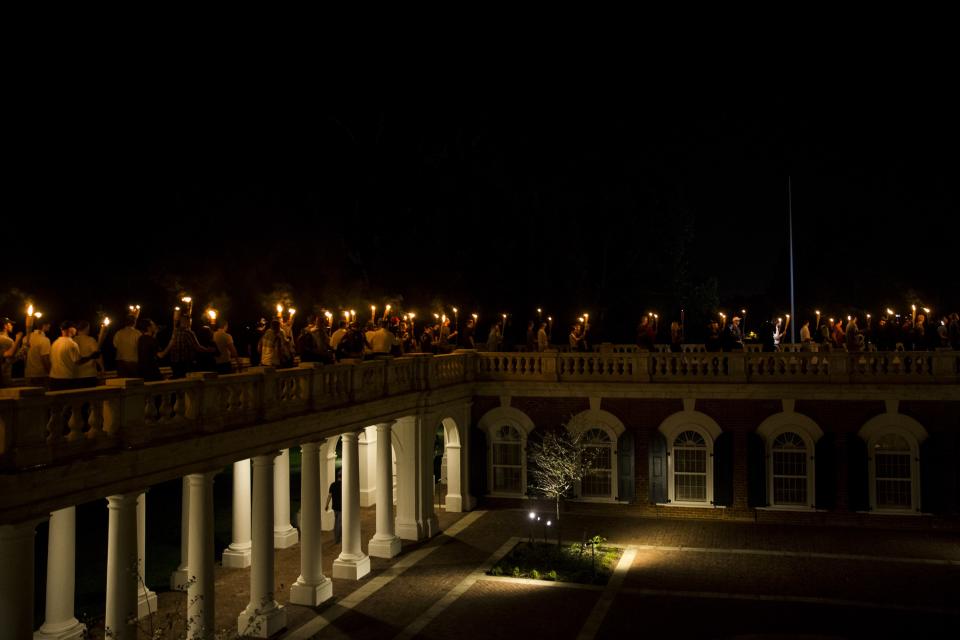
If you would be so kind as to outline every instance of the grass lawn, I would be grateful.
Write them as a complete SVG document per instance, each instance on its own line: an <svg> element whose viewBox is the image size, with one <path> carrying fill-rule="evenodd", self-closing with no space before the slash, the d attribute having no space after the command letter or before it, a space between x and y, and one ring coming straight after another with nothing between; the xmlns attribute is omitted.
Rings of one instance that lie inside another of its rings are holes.
<svg viewBox="0 0 960 640"><path fill-rule="evenodd" d="M594 549L589 545L574 544L560 547L552 543L547 543L523 541L519 543L487 572L488 575L549 580L587 584L606 584L622 553L621 549L612 547L598 546Z"/></svg>

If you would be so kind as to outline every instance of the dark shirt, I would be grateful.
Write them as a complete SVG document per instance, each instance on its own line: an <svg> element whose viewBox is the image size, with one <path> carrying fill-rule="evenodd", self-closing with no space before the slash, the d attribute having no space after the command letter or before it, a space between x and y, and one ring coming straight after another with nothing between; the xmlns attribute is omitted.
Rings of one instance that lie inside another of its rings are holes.
<svg viewBox="0 0 960 640"><path fill-rule="evenodd" d="M159 350L157 341L155 337L143 333L138 339L137 345L138 351L138 366L139 376L146 381L156 381L164 379L159 368L159 363L157 355Z"/></svg>
<svg viewBox="0 0 960 640"><path fill-rule="evenodd" d="M336 481L330 484L328 493L332 496L332 509L335 511L342 511L342 481Z"/></svg>
<svg viewBox="0 0 960 640"><path fill-rule="evenodd" d="M196 336L192 330L179 328L175 329L171 338L172 344L168 352L171 363L179 363L188 364L193 362L200 347L199 343Z"/></svg>

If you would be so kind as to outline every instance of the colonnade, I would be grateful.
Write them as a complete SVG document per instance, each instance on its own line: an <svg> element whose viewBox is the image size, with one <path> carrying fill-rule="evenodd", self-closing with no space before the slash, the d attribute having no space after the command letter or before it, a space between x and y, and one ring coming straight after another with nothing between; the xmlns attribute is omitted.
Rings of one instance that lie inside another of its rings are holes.
<svg viewBox="0 0 960 640"><path fill-rule="evenodd" d="M291 525L289 469L289 450L260 452L250 458L233 463L232 541L221 557L224 568L250 568L250 600L237 619L238 634L267 638L286 627L286 612L274 592L274 551L300 543L301 574L290 587L290 603L315 607L333 596L333 582L322 570L322 530L333 529L333 513L324 513L322 506L336 470L338 440L342 441L342 540L340 553L333 563L332 578L358 580L370 573L370 557L363 552L360 522L361 485L366 495L364 502L376 503L376 529L366 546L371 557L391 558L401 553L401 539L418 540L436 535L440 529L433 508L433 440L438 416L430 414L377 423L365 429L355 428L331 437L301 443L301 507L298 530ZM85 629L74 614L76 507L69 507L50 514L45 618L37 632L33 624L34 537L39 520L0 526L0 616L10 637L67 640L83 637ZM107 496L108 534L105 628L117 639L136 637L138 621L156 611L157 596L145 584L146 532L146 491ZM171 589L187 591L187 638L213 638L215 629L213 485L216 469L182 477L181 563L171 576ZM364 446L368 464L360 464L360 434L365 432L364 445L375 446L375 456ZM394 457L398 466L396 512L394 506ZM449 486L460 494L460 474ZM446 506L461 505L459 495ZM459 442L450 451L460 453Z"/></svg>

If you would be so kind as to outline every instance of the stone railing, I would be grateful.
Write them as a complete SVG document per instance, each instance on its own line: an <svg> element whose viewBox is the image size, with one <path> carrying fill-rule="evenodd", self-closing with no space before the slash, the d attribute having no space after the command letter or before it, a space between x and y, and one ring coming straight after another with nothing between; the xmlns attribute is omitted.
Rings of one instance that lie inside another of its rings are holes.
<svg viewBox="0 0 960 640"><path fill-rule="evenodd" d="M616 351L577 353L479 353L475 363L477 381L637 382L800 383L804 382L859 383L960 383L960 353L951 351L925 352L874 352L858 354L842 352L708 352L692 349L685 352L620 352Z"/></svg>
<svg viewBox="0 0 960 640"><path fill-rule="evenodd" d="M0 389L0 470L13 470L64 462L114 449L133 448L299 416L313 412L472 382L635 383L723 383L956 384L960 384L960 352L875 352L859 354L840 352L717 353L692 350L685 352L619 352L611 351L586 353L493 353L465 351L436 356L422 355L325 365L310 363L289 369L254 368L235 374L194 373L185 379L146 383L138 379L109 379L106 386L72 391L49 392L33 387Z"/></svg>
<svg viewBox="0 0 960 640"><path fill-rule="evenodd" d="M412 392L461 384L474 379L473 353L458 353L433 357L421 355L326 365L310 363L289 369L255 368L235 374L194 373L184 379L145 383L139 379L108 379L105 386L69 391L50 392L34 387L0 389L0 470L23 469L62 462L113 449L135 448L203 433L213 433Z"/></svg>

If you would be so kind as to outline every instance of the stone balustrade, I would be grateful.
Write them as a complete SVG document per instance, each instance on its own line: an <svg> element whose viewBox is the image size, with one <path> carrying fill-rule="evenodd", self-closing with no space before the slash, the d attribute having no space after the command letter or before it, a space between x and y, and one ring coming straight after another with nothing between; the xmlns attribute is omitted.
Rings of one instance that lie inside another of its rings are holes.
<svg viewBox="0 0 960 640"><path fill-rule="evenodd" d="M474 379L471 352L444 355L391 358L326 365L305 363L291 369L253 368L238 374L193 373L184 379L145 383L139 379L108 378L105 386L78 390L50 392L34 387L0 389L0 470L23 470L113 450L136 448L206 433L213 433L413 392L460 384Z"/></svg>
<svg viewBox="0 0 960 640"><path fill-rule="evenodd" d="M805 383L883 384L888 383L948 384L960 382L960 353L951 351L921 352L871 352L862 354L842 352L708 352L691 349L680 353L612 350L605 352L567 353L553 352L535 353L478 353L475 363L476 381L605 382L747 383Z"/></svg>
<svg viewBox="0 0 960 640"><path fill-rule="evenodd" d="M960 353L951 351L923 352L874 352L859 354L832 352L633 352L612 351L577 353L495 353L464 351L438 356L421 355L326 365L306 363L290 369L255 368L236 374L194 373L185 379L145 383L138 379L109 379L105 387L45 393L43 389L26 387L0 390L0 470L15 470L59 463L115 449L135 448L205 433L213 433L394 396L473 382L737 383L764 384L826 383L835 384L960 384Z"/></svg>

